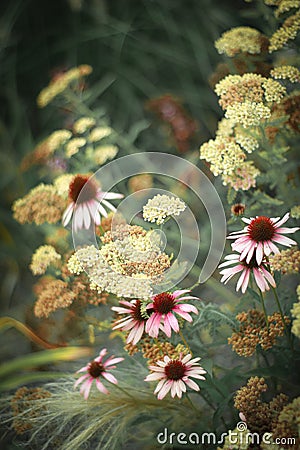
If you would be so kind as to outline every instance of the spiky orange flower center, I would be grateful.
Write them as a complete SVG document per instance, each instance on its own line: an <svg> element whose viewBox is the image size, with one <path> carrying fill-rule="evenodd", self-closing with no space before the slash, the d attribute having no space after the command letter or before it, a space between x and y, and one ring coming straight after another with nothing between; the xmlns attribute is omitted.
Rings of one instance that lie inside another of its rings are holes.
<svg viewBox="0 0 300 450"><path fill-rule="evenodd" d="M166 314L172 311L175 305L175 300L173 295L169 293L160 293L155 296L153 300L153 309L154 311L162 314Z"/></svg>
<svg viewBox="0 0 300 450"><path fill-rule="evenodd" d="M95 361L93 361L89 364L88 369L88 373L94 378L98 378L105 370L105 369L102 363Z"/></svg>
<svg viewBox="0 0 300 450"><path fill-rule="evenodd" d="M69 195L70 199L74 202L84 203L89 201L95 198L97 193L97 186L93 181L89 180L89 176L76 175L69 185ZM83 187L85 189L82 191Z"/></svg>
<svg viewBox="0 0 300 450"><path fill-rule="evenodd" d="M248 233L251 239L257 242L267 241L272 239L276 231L273 223L270 218L264 216L260 216L252 220L248 228Z"/></svg>
<svg viewBox="0 0 300 450"><path fill-rule="evenodd" d="M166 376L169 380L173 380L175 381L183 378L185 373L186 367L181 361L177 360L173 361L170 361L165 367L165 372Z"/></svg>

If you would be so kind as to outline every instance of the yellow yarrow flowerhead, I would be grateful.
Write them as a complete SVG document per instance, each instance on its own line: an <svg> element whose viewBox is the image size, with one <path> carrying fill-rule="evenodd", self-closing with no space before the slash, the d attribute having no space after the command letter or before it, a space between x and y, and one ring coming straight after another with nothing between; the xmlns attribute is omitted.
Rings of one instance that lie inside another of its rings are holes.
<svg viewBox="0 0 300 450"><path fill-rule="evenodd" d="M275 12L275 16L278 18L280 15L285 13L291 10L296 8L299 9L300 5L300 0L281 0L275 4L279 5L278 6Z"/></svg>
<svg viewBox="0 0 300 450"><path fill-rule="evenodd" d="M66 207L66 199L65 199L59 195L56 189L53 185L46 185L42 183L34 188L25 196L15 201L12 207L14 217L20 224L29 223L33 223L40 225L46 222L51 223L55 223L60 220L61 220L63 212Z"/></svg>
<svg viewBox="0 0 300 450"><path fill-rule="evenodd" d="M281 79L286 80L286 79L293 83L295 83L300 81L300 73L299 69L293 66L289 65L282 65L271 70L270 75L275 79Z"/></svg>
<svg viewBox="0 0 300 450"><path fill-rule="evenodd" d="M163 195L159 194L148 200L147 204L143 208L143 216L144 220L152 223L156 222L157 225L163 224L167 218L173 215L177 216L186 209L186 204L182 200L177 197L170 196L163 194Z"/></svg>
<svg viewBox="0 0 300 450"><path fill-rule="evenodd" d="M37 98L37 103L40 108L47 106L52 100L67 89L72 82L80 80L83 77L90 74L92 71L92 67L88 65L80 65L80 66L73 68L66 72L62 74L57 78L54 81L50 82L48 86L41 91Z"/></svg>
<svg viewBox="0 0 300 450"><path fill-rule="evenodd" d="M44 274L49 266L54 262L61 259L61 255L57 253L54 247L50 245L43 245L38 248L32 256L32 260L30 265L30 269L34 275L40 275Z"/></svg>
<svg viewBox="0 0 300 450"><path fill-rule="evenodd" d="M58 130L52 133L46 140L48 149L49 149L50 153L54 152L58 149L64 144L71 138L72 134L69 130L63 130Z"/></svg>
<svg viewBox="0 0 300 450"><path fill-rule="evenodd" d="M225 54L230 57L232 57L239 53L259 54L262 50L266 50L268 39L259 32L259 31L253 28L249 27L236 27L223 33L221 37L215 42L215 46L217 50L220 54Z"/></svg>
<svg viewBox="0 0 300 450"><path fill-rule="evenodd" d="M252 187L256 187L256 179L260 172L253 164L253 162L245 161L230 174L223 174L222 179L224 185L229 185L237 191L240 190L248 190Z"/></svg>
<svg viewBox="0 0 300 450"><path fill-rule="evenodd" d="M204 159L210 163L210 169L212 173L216 176L223 174L229 174L233 172L236 168L240 167L244 160L246 156L239 145L231 138L225 137L218 137L214 140L210 140L202 145L200 148L200 159Z"/></svg>
<svg viewBox="0 0 300 450"><path fill-rule="evenodd" d="M298 302L296 303L294 303L293 308L291 311L292 315L294 318L292 326L292 330L293 334L299 338L300 338L300 285L298 285L297 290Z"/></svg>
<svg viewBox="0 0 300 450"><path fill-rule="evenodd" d="M72 256L68 262L68 268L71 273L77 274L84 270L86 271L90 281L90 288L102 293L103 291L114 294L119 297L133 297L141 299L148 299L152 295L151 278L144 276L125 276L113 270L113 268L107 263L107 259L109 256L109 251L106 257L103 256L100 250L93 246L87 246L76 251L76 253Z"/></svg>
<svg viewBox="0 0 300 450"><path fill-rule="evenodd" d="M65 150L66 156L70 157L77 153L78 153L79 149L85 145L86 143L86 139L84 138L72 138L67 144L65 148Z"/></svg>
<svg viewBox="0 0 300 450"><path fill-rule="evenodd" d="M241 124L246 128L259 125L263 121L271 117L271 112L270 108L266 106L261 102L258 103L254 102L245 101L244 103L236 104L229 106L225 113L225 117L233 120L237 124Z"/></svg>
<svg viewBox="0 0 300 450"><path fill-rule="evenodd" d="M266 108L270 111L270 107L272 103L279 103L286 93L286 88L276 81L272 79L269 79L258 74L251 73L247 73L243 75L228 75L215 86L215 91L220 98L219 103L224 110L231 111L236 107L241 109L245 107L240 105L246 105L251 109L253 109L255 104L259 114L262 105L267 112ZM224 117L231 118L231 113Z"/></svg>
<svg viewBox="0 0 300 450"><path fill-rule="evenodd" d="M96 120L91 117L83 117L74 122L73 127L73 131L78 134L83 134L88 130L94 126L96 122L94 121Z"/></svg>
<svg viewBox="0 0 300 450"><path fill-rule="evenodd" d="M117 155L119 150L117 146L113 145L104 145L102 146L97 146L94 151L93 154L93 158L96 164L102 165L108 161L113 159Z"/></svg>
<svg viewBox="0 0 300 450"><path fill-rule="evenodd" d="M106 137L110 135L111 135L112 131L113 131L111 127L97 127L92 130L91 131L88 137L88 141L92 143L95 142L97 142Z"/></svg>
<svg viewBox="0 0 300 450"><path fill-rule="evenodd" d="M300 205L296 205L298 206L294 206L291 210L291 217L298 219L300 218Z"/></svg>
<svg viewBox="0 0 300 450"><path fill-rule="evenodd" d="M53 184L56 189L58 194L63 197L66 198L68 197L69 189L70 184L73 179L75 175L73 174L65 174L61 175L54 180Z"/></svg>
<svg viewBox="0 0 300 450"><path fill-rule="evenodd" d="M289 17L285 20L280 28L271 36L270 41L269 52L271 53L284 47L285 44L290 40L294 40L296 37L300 28L300 11L297 11L295 14Z"/></svg>

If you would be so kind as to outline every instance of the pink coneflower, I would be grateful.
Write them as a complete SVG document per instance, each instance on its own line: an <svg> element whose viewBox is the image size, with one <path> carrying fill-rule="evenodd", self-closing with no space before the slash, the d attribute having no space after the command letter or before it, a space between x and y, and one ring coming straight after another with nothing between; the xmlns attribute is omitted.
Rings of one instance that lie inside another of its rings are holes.
<svg viewBox="0 0 300 450"><path fill-rule="evenodd" d="M269 256L272 252L279 253L279 250L274 243L278 243L289 247L297 242L282 235L296 232L299 228L298 227L292 228L281 227L281 225L287 221L289 217L289 213L287 213L281 220L280 217L272 218L264 216L258 216L255 218L242 218L243 221L248 224L243 230L231 233L228 238L237 240L232 245L232 249L239 252L241 260L245 259L248 264L255 252L257 264L260 265L264 256Z"/></svg>
<svg viewBox="0 0 300 450"><path fill-rule="evenodd" d="M176 394L180 399L183 392L186 392L186 385L196 391L200 390L199 386L192 380L188 377L204 380L206 378L202 375L207 372L197 363L201 358L198 357L193 359L191 353L182 358L182 354L178 359L172 359L166 355L162 361L157 361L155 365L149 367L154 373L149 374L145 379L145 381L153 381L160 380L153 394L158 394L157 398L160 400L164 398L171 389L171 397L175 398Z"/></svg>
<svg viewBox="0 0 300 450"><path fill-rule="evenodd" d="M126 316L118 320L113 328L116 329L121 328L123 332L131 330L127 338L126 343L130 343L130 341L134 345L140 340L144 332L147 319L142 315L141 310L141 300L132 300L131 302L125 301L118 302L126 307L112 307L111 309L119 314L126 314Z"/></svg>
<svg viewBox="0 0 300 450"><path fill-rule="evenodd" d="M192 318L188 312L192 312L198 315L198 311L195 306L188 304L181 304L180 301L193 299L200 300L196 297L190 296L179 297L191 291L189 290L177 290L172 293L168 292L164 292L151 297L153 303L147 304L147 310L153 310L153 311L146 323L145 331L152 337L157 337L160 329L161 329L163 325L163 330L168 337L171 337L171 328L176 332L179 332L179 325L175 313L189 322L192 322Z"/></svg>
<svg viewBox="0 0 300 450"><path fill-rule="evenodd" d="M76 175L69 185L69 197L71 202L64 212L62 220L64 227L70 222L73 214L74 225L75 231L83 228L88 229L93 222L96 225L100 225L101 221L101 215L107 218L107 213L102 204L114 212L116 211L115 207L105 199L118 199L123 197L123 194L103 192L101 190L94 180L90 180L88 176L80 175Z"/></svg>
<svg viewBox="0 0 300 450"><path fill-rule="evenodd" d="M107 371L115 368L114 364L116 364L125 359L121 357L115 359L113 355L104 362L102 360L107 353L106 347L100 351L99 356L75 373L88 372L82 376L75 382L74 387L75 389L80 383L84 382L83 383L80 389L80 393L83 394L86 401L90 392L91 386L94 380L95 380L98 390L104 394L108 394L109 392L102 383L99 378L102 377L113 384L117 384L117 379L111 374Z"/></svg>
<svg viewBox="0 0 300 450"><path fill-rule="evenodd" d="M225 257L227 261L219 265L219 267L223 267L228 266L233 264L235 266L228 268L224 269L219 273L224 276L222 277L221 282L227 283L236 273L242 272L236 286L237 291L241 288L242 293L245 293L246 289L247 289L251 272L253 273L255 281L259 289L263 292L270 289L269 284L274 287L276 287L275 281L273 277L270 273L265 267L266 262L264 259L260 265L259 265L256 260L254 255L251 259L248 264L246 260L240 261L240 254L232 254Z"/></svg>

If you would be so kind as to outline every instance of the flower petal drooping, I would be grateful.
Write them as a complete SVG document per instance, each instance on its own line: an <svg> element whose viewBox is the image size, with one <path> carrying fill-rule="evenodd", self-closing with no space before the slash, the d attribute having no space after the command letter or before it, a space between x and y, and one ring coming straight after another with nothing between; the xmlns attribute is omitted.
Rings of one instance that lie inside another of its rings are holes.
<svg viewBox="0 0 300 450"><path fill-rule="evenodd" d="M245 293L247 289L249 282L251 272L254 276L255 281L259 289L263 292L270 289L269 284L273 287L277 287L275 281L273 277L266 267L267 262L263 259L259 265L253 255L249 263L244 260L240 260L240 254L232 254L225 257L226 261L219 265L219 267L227 267L219 273L224 276L222 276L221 282L227 283L234 275L241 272L240 278L237 283L236 289L237 291L241 288L242 293ZM228 267L227 266L235 265L232 267Z"/></svg>

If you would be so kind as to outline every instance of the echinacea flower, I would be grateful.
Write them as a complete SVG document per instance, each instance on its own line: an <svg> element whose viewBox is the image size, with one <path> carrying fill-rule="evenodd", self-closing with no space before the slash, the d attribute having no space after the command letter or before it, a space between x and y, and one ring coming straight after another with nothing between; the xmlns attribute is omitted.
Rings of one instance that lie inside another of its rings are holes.
<svg viewBox="0 0 300 450"><path fill-rule="evenodd" d="M165 355L163 361L157 361L156 364L149 367L153 373L149 374L145 379L145 381L153 381L160 380L153 394L158 394L157 398L160 400L164 398L171 389L171 396L173 399L176 395L181 398L183 392L186 392L186 386L187 386L196 391L200 390L199 385L189 378L190 377L202 380L206 378L202 375L207 372L199 365L198 361L202 358L198 357L193 359L191 354L188 354L182 358L181 354L179 358L173 359Z"/></svg>
<svg viewBox="0 0 300 450"><path fill-rule="evenodd" d="M69 197L72 201L66 209L62 219L64 227L69 223L73 214L74 226L75 231L84 228L88 230L92 222L96 225L100 225L101 221L101 215L105 217L108 215L102 204L114 212L116 211L115 207L106 199L118 199L123 197L123 194L103 192L101 190L94 180L90 180L88 176L80 175L76 175L71 182L69 186Z"/></svg>
<svg viewBox="0 0 300 450"><path fill-rule="evenodd" d="M221 270L220 274L223 275L221 281L225 284L236 274L242 272L239 279L237 283L236 290L237 291L241 288L243 294L247 289L250 277L251 272L253 273L255 281L259 289L263 292L270 289L269 284L273 287L277 287L274 279L270 272L265 268L266 262L264 259L259 265L254 255L248 263L246 260L240 260L240 254L231 254L225 257L226 262L219 265L219 267L223 267L233 265L235 266Z"/></svg>
<svg viewBox="0 0 300 450"><path fill-rule="evenodd" d="M258 216L255 218L242 218L243 221L248 224L243 230L231 233L228 238L231 239L236 239L236 241L232 243L232 250L240 252L240 259L249 263L255 251L256 263L260 265L264 256L268 256L272 253L279 253L279 248L274 244L277 243L289 247L297 242L283 235L296 232L299 228L297 227L293 228L281 227L289 218L289 214L287 212L281 220L280 217L272 218L264 216Z"/></svg>
<svg viewBox="0 0 300 450"><path fill-rule="evenodd" d="M113 328L114 330L120 328L124 331L130 331L126 341L126 343L131 343L134 345L140 340L143 334L145 329L145 324L148 319L142 316L141 309L141 300L132 300L131 302L125 301L118 302L126 307L112 307L111 309L119 314L126 314L126 316L121 318L122 319L117 320L116 324Z"/></svg>
<svg viewBox="0 0 300 450"><path fill-rule="evenodd" d="M188 312L192 312L198 314L197 308L193 305L180 303L181 301L193 299L200 300L196 297L190 296L186 296L180 297L183 295L190 292L190 290L177 290L172 293L168 292L164 292L151 297L152 302L147 305L147 310L153 310L153 311L146 323L145 331L152 337L157 337L162 324L163 330L168 337L171 337L171 332L172 328L175 332L179 332L179 325L175 313L189 322L192 322L192 318Z"/></svg>
<svg viewBox="0 0 300 450"><path fill-rule="evenodd" d="M83 383L80 389L80 393L83 394L85 399L87 400L90 392L91 386L95 379L97 389L104 394L108 394L108 391L100 380L100 377L102 377L113 384L117 384L117 379L113 375L107 372L117 367L113 365L125 360L121 357L115 359L114 356L109 357L104 363L103 358L107 353L107 349L105 348L100 351L99 356L75 373L88 372L82 376L75 382L74 387L75 388L81 383Z"/></svg>

